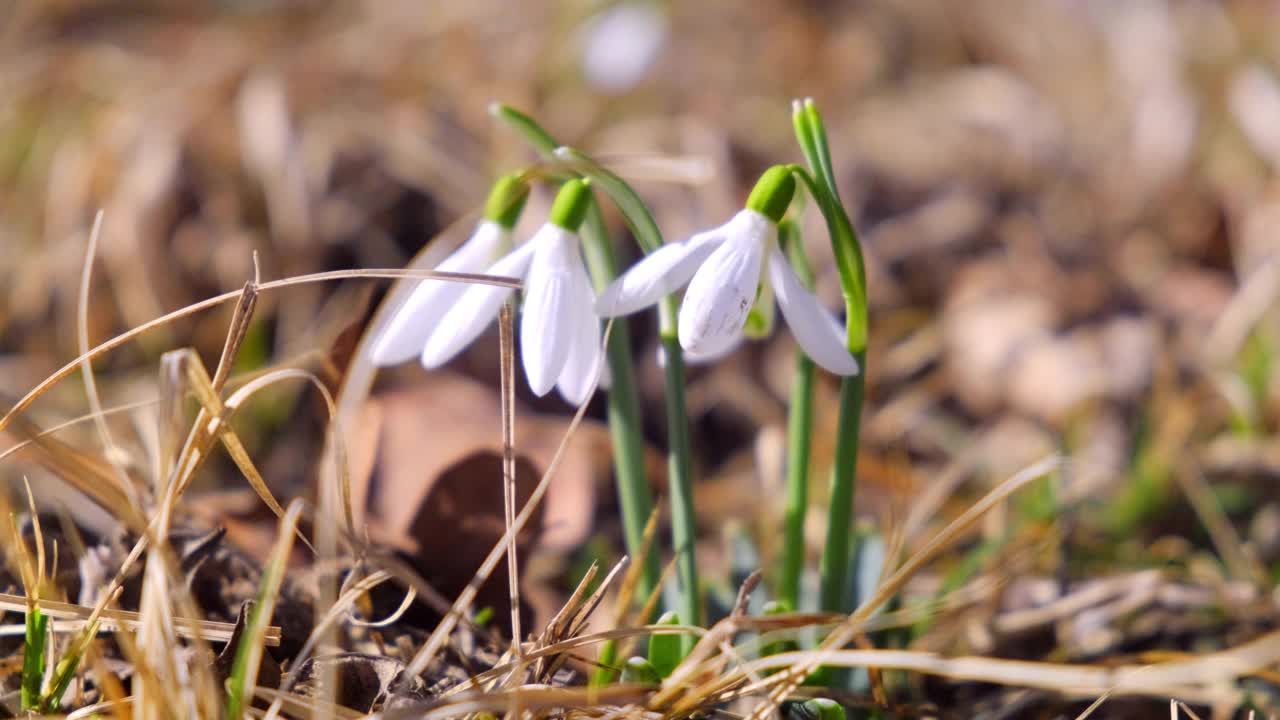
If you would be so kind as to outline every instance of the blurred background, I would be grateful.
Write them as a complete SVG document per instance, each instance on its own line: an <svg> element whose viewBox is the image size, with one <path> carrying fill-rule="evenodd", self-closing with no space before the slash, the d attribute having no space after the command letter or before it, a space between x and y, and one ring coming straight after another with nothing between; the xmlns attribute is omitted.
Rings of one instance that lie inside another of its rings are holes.
<svg viewBox="0 0 1280 720"><path fill-rule="evenodd" d="M1280 263L1280 5L1262 0L939 2L909 0L705 2L81 2L64 0L0 5L0 390L9 403L77 354L76 308L89 226L99 208L106 212L88 300L91 345L194 301L242 287L258 260L264 280L333 269L402 267L437 236L461 240L496 175L535 161L533 154L486 113L491 100L525 109L565 142L598 155L636 183L671 241L730 217L763 167L801 159L790 128L790 99L812 95L828 121L838 181L866 247L873 322L858 508L868 528L900 528L909 550L984 490L1048 452L1073 460L1047 487L991 518L956 567L920 579L921 593L995 569L1016 582L973 625L953 624L930 641L936 649L1002 652L991 614L1065 593L1072 583L1144 568L1163 567L1162 582L1212 589L1204 603L1228 612L1203 618L1148 597L1137 629L1132 610L1054 625L1065 658L1086 658L1172 633L1230 643L1275 620L1267 589L1280 568L1280 446L1277 442ZM363 510L382 518L388 539L413 554L437 541L409 499L449 492L474 507L474 478L497 472L484 453L498 447L496 331L443 374L406 366L382 373L354 444L365 474ZM784 330L690 376L701 517L710 577L730 578L736 566L771 565L780 512L782 440L794 345ZM340 379L351 345L389 282L344 281L264 293L237 370L296 360ZM586 427L544 525L550 578L587 556L616 557L620 544L604 429ZM323 436L324 408L307 391L277 390L255 401L237 423L278 496L308 493ZM230 309L223 306L149 333L94 363L107 407L154 397L159 354L190 345L212 366L224 341ZM658 493L663 493L661 388L651 317L633 321ZM571 410L556 398L534 399L520 381L529 462L543 468ZM818 548L836 415L834 377L819 375L812 548ZM86 412L84 385L72 379L41 399L28 416L44 427ZM825 301L837 308L839 289L822 225L813 221L806 238ZM215 461L204 480L209 491L240 483L229 463ZM463 555L454 569L426 568L444 586L479 562ZM88 425L65 436L84 451L101 450ZM610 215L623 258L637 253L617 215ZM125 436L141 414L113 418ZM599 397L587 417L604 418Z"/></svg>

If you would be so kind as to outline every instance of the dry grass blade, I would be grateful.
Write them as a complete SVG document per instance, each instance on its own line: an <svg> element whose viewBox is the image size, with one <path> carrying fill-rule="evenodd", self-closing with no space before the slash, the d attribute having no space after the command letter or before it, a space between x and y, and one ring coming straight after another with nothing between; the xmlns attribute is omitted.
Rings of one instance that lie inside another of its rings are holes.
<svg viewBox="0 0 1280 720"><path fill-rule="evenodd" d="M106 416L133 411L156 404L156 399L136 401L90 413L66 420L34 433L32 436L20 441L0 452L0 461L63 430L84 422L94 420L100 415Z"/></svg>
<svg viewBox="0 0 1280 720"><path fill-rule="evenodd" d="M138 612L93 607L42 599L40 605L42 610L52 618L72 621L76 624L63 626L55 629L75 630L88 624L94 613L100 613L99 632L107 632L121 629L136 632L142 623ZM224 642L230 639L234 628L232 623L186 618L179 618L174 630L179 636L203 639L216 642ZM24 596L0 592L0 610L24 612L28 599ZM266 644L273 647L279 645L281 632L279 626L270 626L264 636Z"/></svg>
<svg viewBox="0 0 1280 720"><path fill-rule="evenodd" d="M622 626L626 623L629 610L633 604L633 599L643 573L646 558L653 548L659 515L659 508L655 506L646 522L642 536L640 557L635 558L630 564L620 586L615 608L614 626ZM641 614L641 621L647 621L652 615L651 609ZM656 588L664 587L666 577L656 584Z"/></svg>
<svg viewBox="0 0 1280 720"><path fill-rule="evenodd" d="M516 470L514 428L515 419L514 374L514 331L513 327L514 307L512 300L508 300L500 309L499 319L500 341L500 384L503 463L504 524L510 541L507 547L510 613L512 633L512 649L518 662L523 660L523 635L520 618L519 562L516 535L510 531L514 525L516 497L515 474Z"/></svg>
<svg viewBox="0 0 1280 720"><path fill-rule="evenodd" d="M618 628L569 638L550 646L532 650L526 654L526 662L533 661L543 658L569 654L573 650L610 641L629 639L657 635L687 635L706 636L707 630L701 627L684 625L653 625ZM478 674L443 693L442 697L455 695L484 685L512 671L516 665L512 662L505 662Z"/></svg>
<svg viewBox="0 0 1280 720"><path fill-rule="evenodd" d="M119 484L136 508L141 507L129 477L120 463L123 455L114 440L106 422L90 359L86 357L81 366L83 380L89 404L107 459L115 469ZM96 214L88 239L78 295L76 324L77 332L78 350L83 357L89 351L88 319L89 296L93 264L104 218L103 210L99 210Z"/></svg>
<svg viewBox="0 0 1280 720"><path fill-rule="evenodd" d="M589 621L591 616L602 601L605 594L612 585L617 575L625 567L629 566L628 558L624 557L615 565L593 593L572 615L572 620L566 631L562 631L561 637L571 637L581 632Z"/></svg>
<svg viewBox="0 0 1280 720"><path fill-rule="evenodd" d="M571 623L571 619L575 615L581 604L588 588L598 574L599 566L598 562L593 561L568 599L546 625L537 638L533 646L534 650L554 643L568 635L567 630ZM540 659L534 664L533 677L539 681L543 681L552 671L546 671L545 663Z"/></svg>
<svg viewBox="0 0 1280 720"><path fill-rule="evenodd" d="M601 705L642 702L649 690L632 686L612 686L604 688L582 689L526 685L521 687L489 693L477 693L473 695L451 696L425 706L399 708L369 716L370 720L376 718L388 720L413 718L422 720L451 717L462 717L472 713L502 711L516 702L528 711L551 710L571 711L575 709L599 709ZM517 700L513 695L520 695Z"/></svg>
<svg viewBox="0 0 1280 720"><path fill-rule="evenodd" d="M253 708L245 708L246 714L253 713L255 717L277 717L279 712L286 711L297 717L316 717L325 713L343 720L357 720L368 717L366 714L320 699L302 696L259 686L254 688L254 696L260 700L269 701L274 711L270 709L265 713L260 713Z"/></svg>
<svg viewBox="0 0 1280 720"><path fill-rule="evenodd" d="M1223 687L1280 660L1280 631L1227 650L1203 655L1192 659L1149 665L1089 666L1000 659L984 657L942 657L930 652L899 650L842 650L789 652L752 661L743 670L758 671L802 665L821 655L819 663L845 667L873 667L914 671L956 680L992 683L1044 689L1072 697L1095 698L1103 694L1136 696L1202 698L1221 694ZM775 674L756 686L746 686L735 692L734 696L750 695L782 680Z"/></svg>
<svg viewBox="0 0 1280 720"><path fill-rule="evenodd" d="M781 682L751 714L752 720L761 720L796 688L817 667L824 662L823 654L846 644L862 630L861 626L882 605L898 592L911 576L970 528L976 521L1009 496L1032 481L1059 467L1062 461L1058 456L1052 456L1038 462L1018 473L989 492L941 531L878 587L871 597L823 641L818 652L805 657L805 662L780 674Z"/></svg>
<svg viewBox="0 0 1280 720"><path fill-rule="evenodd" d="M581 597L598 572L598 565L594 562L572 596L543 633L537 647L544 647L572 637L582 632L618 574L628 564L625 556L612 569L592 594L584 602ZM553 658L549 664L544 664L541 659L534 674L535 682L545 682L554 675L568 659L569 655L561 655Z"/></svg>
<svg viewBox="0 0 1280 720"><path fill-rule="evenodd" d="M46 468L58 479L105 509L114 517L136 530L144 526L141 516L122 487L115 469L98 455L85 452L52 436L52 431L41 431L23 418L14 418L15 434L24 439L7 450L0 457L19 455Z"/></svg>
<svg viewBox="0 0 1280 720"><path fill-rule="evenodd" d="M509 544L514 543L517 535L529 521L549 487L551 479L559 468L569 441L580 424L587 408L585 401L574 414L546 470L523 507L503 536L494 546L467 586L459 595L448 614L439 623L421 649L415 655L404 671L406 677L413 677L422 673L450 635L460 616L464 615L481 586L493 571ZM607 345L612 325L610 322L604 333L603 342Z"/></svg>
<svg viewBox="0 0 1280 720"><path fill-rule="evenodd" d="M115 717L123 717L124 713L132 708L132 698L128 697L114 700L109 700L85 706L77 709L66 716L66 720L78 720L99 717L101 713L108 711L113 713Z"/></svg>
<svg viewBox="0 0 1280 720"><path fill-rule="evenodd" d="M84 361L94 359L131 341L146 332L241 297L244 291L238 290L219 295L187 306L137 326L104 342L75 358L40 382L15 403L0 420L0 431L4 430L39 397L53 386L79 369ZM520 283L518 279L479 274L442 272L417 270L379 269L357 269L315 273L263 283L256 289L260 292L309 283L361 278L371 279L410 278L486 284L519 289Z"/></svg>

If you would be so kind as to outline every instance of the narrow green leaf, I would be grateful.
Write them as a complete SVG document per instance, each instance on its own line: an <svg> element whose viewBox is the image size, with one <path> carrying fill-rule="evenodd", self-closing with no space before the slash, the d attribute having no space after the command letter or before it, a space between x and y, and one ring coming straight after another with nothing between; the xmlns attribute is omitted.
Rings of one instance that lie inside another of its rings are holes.
<svg viewBox="0 0 1280 720"><path fill-rule="evenodd" d="M251 701L254 693L264 645L265 632L270 621L283 580L302 508L302 501L295 499L280 522L278 538L264 569L256 601L251 609L238 645L227 685L226 718L240 718L244 707Z"/></svg>
<svg viewBox="0 0 1280 720"><path fill-rule="evenodd" d="M502 103L494 103L489 106L489 111L492 116L506 123L521 135L539 152L545 155L551 155L559 145L552 135L543 128L532 118L524 113Z"/></svg>
<svg viewBox="0 0 1280 720"><path fill-rule="evenodd" d="M37 605L30 604L26 616L26 631L20 693L21 707L26 710L39 711L45 661L45 650L49 617L42 612Z"/></svg>
<svg viewBox="0 0 1280 720"><path fill-rule="evenodd" d="M48 691L41 699L42 712L53 713L60 707L66 692L75 676L88 645L96 635L101 621L95 618L80 630L68 648L66 654L60 659L55 668Z"/></svg>
<svg viewBox="0 0 1280 720"><path fill-rule="evenodd" d="M598 665L590 680L590 687L602 687L611 683L619 676L616 668L618 647L616 640L610 639L601 644L597 661Z"/></svg>

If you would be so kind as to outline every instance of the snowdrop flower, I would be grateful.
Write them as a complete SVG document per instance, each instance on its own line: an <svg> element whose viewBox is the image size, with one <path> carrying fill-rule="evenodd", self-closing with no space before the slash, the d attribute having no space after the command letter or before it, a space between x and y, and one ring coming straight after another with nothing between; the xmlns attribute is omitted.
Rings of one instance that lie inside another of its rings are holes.
<svg viewBox="0 0 1280 720"><path fill-rule="evenodd" d="M487 274L519 277L524 280L524 299L520 328L522 363L532 389L540 397L556 387L567 402L577 405L585 401L593 388L602 360L600 321L592 311L595 297L581 257L578 231L591 200L589 180L571 180L562 187L552 207L549 220L527 241L483 270ZM400 330L419 340L420 361L428 369L435 369L449 362L484 331L512 292L511 288L474 284L447 298L448 306L430 311L434 322L423 329L406 320ZM388 348L399 348L401 338L392 336L397 327L394 319L383 339ZM389 351L386 357L399 357Z"/></svg>
<svg viewBox="0 0 1280 720"><path fill-rule="evenodd" d="M428 279L420 281L380 334L372 349L372 361L377 366L390 366L404 362L420 354L428 338L452 305L462 296L469 286L461 282ZM434 269L441 271L478 274L511 248L511 233L523 209L530 190L529 185L517 175L506 175L495 183L487 199L483 216L472 236Z"/></svg>
<svg viewBox="0 0 1280 720"><path fill-rule="evenodd" d="M804 286L776 242L777 223L785 213L794 193L795 182L789 170L777 165L761 175L744 208L723 226L695 235L684 242L668 244L645 257L608 287L597 302L597 312L606 317L625 315L645 308L684 285L688 285L678 316L678 338L691 360L708 359L727 353L741 341L749 313L756 302L762 282L770 283L783 315L802 349L820 366L838 375L852 375L860 371L856 360L844 344L842 329L834 316Z"/></svg>

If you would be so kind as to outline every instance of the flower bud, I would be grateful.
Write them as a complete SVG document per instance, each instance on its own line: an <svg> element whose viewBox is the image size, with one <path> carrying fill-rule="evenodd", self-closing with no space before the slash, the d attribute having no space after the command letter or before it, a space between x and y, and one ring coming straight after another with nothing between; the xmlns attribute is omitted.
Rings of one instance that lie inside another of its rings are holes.
<svg viewBox="0 0 1280 720"><path fill-rule="evenodd" d="M789 168L775 165L764 172L754 187L748 198L745 207L760 213L776 224L780 221L787 211L795 192L795 181Z"/></svg>
<svg viewBox="0 0 1280 720"><path fill-rule="evenodd" d="M592 199L589 179L575 179L567 182L562 186L555 199L551 210L549 219L551 223L576 234L584 219Z"/></svg>
<svg viewBox="0 0 1280 720"><path fill-rule="evenodd" d="M530 191L528 183L517 174L503 175L494 184L485 203L484 217L509 230L515 226L524 207Z"/></svg>

